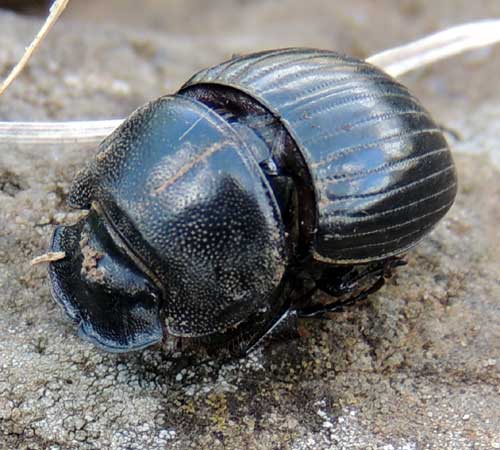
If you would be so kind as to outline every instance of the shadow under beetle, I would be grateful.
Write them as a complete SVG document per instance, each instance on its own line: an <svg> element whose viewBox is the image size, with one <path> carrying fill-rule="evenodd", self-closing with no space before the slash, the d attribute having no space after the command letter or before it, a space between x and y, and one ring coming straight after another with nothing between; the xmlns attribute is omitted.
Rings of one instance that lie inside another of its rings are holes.
<svg viewBox="0 0 500 450"><path fill-rule="evenodd" d="M100 145L97 154L75 178L69 197L70 206L90 211L77 225L56 227L49 250L66 252L64 259L50 263L49 271L54 298L78 325L80 335L106 350L117 352L138 350L162 341L165 337L200 338L226 345L235 341L244 354L287 316L318 316L359 300L380 288L392 269L403 262L400 256L422 239L448 211L456 196L456 173L450 151L440 128L407 89L385 73L366 62L327 51L308 49L284 49L241 56L194 75L175 95L162 97L137 110ZM318 289L335 297L330 305L313 302L312 296Z"/></svg>

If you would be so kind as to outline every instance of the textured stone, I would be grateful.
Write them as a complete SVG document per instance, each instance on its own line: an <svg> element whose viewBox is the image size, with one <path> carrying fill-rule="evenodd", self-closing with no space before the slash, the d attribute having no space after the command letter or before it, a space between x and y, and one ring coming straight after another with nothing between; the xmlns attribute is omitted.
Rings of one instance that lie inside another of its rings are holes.
<svg viewBox="0 0 500 450"><path fill-rule="evenodd" d="M0 449L183 449L187 448L310 449L351 448L398 449L451 448L499 448L500 276L500 180L498 163L500 152L500 92L495 82L500 72L500 48L468 54L407 76L403 81L414 90L440 123L458 131L463 139L453 143L459 172L460 190L456 204L442 224L409 255L409 265L367 301L325 321L301 321L302 339L273 343L239 361L192 366L189 361L169 359L160 348L124 355L107 355L79 339L51 298L45 267L28 265L32 258L46 251L53 224L74 222L76 216L63 204L72 178L93 149L72 146L0 145ZM147 1L146 22L140 22L136 2L117 11L116 25L104 22L98 2L86 2L85 13L75 4L38 52L29 67L0 100L0 120L54 120L121 117L148 100L178 87L195 69L226 59L231 53L298 44L326 47L364 56L453 23L500 14L498 2L492 0L473 5L465 0L381 2L299 2L208 2L198 9L194 2L160 1ZM0 12L0 75L4 77L40 24L37 20Z"/></svg>

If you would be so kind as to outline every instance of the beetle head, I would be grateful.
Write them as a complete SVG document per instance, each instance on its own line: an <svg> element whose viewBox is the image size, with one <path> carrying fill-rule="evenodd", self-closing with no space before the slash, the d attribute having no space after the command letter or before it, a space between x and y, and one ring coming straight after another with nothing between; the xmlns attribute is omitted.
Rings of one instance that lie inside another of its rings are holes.
<svg viewBox="0 0 500 450"><path fill-rule="evenodd" d="M65 252L66 256L63 260L52 262L49 269L53 295L56 301L62 306L69 317L79 324L79 335L108 351L121 352L141 349L161 341L163 333L159 315L160 292L149 278L137 265L118 240L110 227L95 209L91 209L88 215L74 226L57 226L52 239L51 250Z"/></svg>

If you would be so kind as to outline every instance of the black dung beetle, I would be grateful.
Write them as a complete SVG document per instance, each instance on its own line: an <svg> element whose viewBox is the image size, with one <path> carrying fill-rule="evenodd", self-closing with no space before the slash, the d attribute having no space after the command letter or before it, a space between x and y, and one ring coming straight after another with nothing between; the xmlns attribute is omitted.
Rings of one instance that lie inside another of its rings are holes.
<svg viewBox="0 0 500 450"><path fill-rule="evenodd" d="M236 340L246 352L287 316L318 316L359 300L380 288L391 269L403 263L401 256L429 233L453 204L457 187L454 163L442 131L408 89L377 68L361 60L322 50L292 48L257 53L236 58L196 74L174 95L161 97L137 110L101 144L95 157L77 176L69 193L70 206L90 211L77 225L56 227L49 250L66 253L64 259L50 263L49 271L54 298L78 325L80 335L108 351L121 352L142 349L170 337L210 339L225 345ZM319 289L336 298L329 304L312 301L312 294Z"/></svg>

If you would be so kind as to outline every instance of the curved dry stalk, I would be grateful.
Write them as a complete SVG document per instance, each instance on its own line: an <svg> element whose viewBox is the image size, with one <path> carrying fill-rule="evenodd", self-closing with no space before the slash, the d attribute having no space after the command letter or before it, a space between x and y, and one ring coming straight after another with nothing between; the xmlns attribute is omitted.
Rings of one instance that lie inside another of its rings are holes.
<svg viewBox="0 0 500 450"><path fill-rule="evenodd" d="M368 58L367 61L379 67L392 76L396 77L413 70L463 52L500 42L500 19L481 21L453 27L408 44L381 52Z"/></svg>
<svg viewBox="0 0 500 450"><path fill-rule="evenodd" d="M65 258L67 253L63 252L59 251L60 252L48 252L44 254L34 258L29 262L32 266L44 263L48 263L61 260Z"/></svg>
<svg viewBox="0 0 500 450"><path fill-rule="evenodd" d="M367 61L377 66L393 76L399 76L410 71L463 52L500 42L500 19L495 19L470 23L450 28L405 45L384 51L369 57ZM98 121L72 122L0 122L0 142L35 143L82 143L97 142L109 135L123 120L100 120Z"/></svg>
<svg viewBox="0 0 500 450"><path fill-rule="evenodd" d="M0 122L0 143L5 142L27 143L31 144L38 143L58 143L62 144L75 143L92 143L100 140L108 135L124 121L117 118L117 120L77 121L55 122Z"/></svg>
<svg viewBox="0 0 500 450"><path fill-rule="evenodd" d="M0 97L21 72L24 68L34 52L38 47L64 10L70 0L55 0L50 9L50 12L45 22L31 43L26 49L22 57L14 67L10 73L0 86Z"/></svg>

